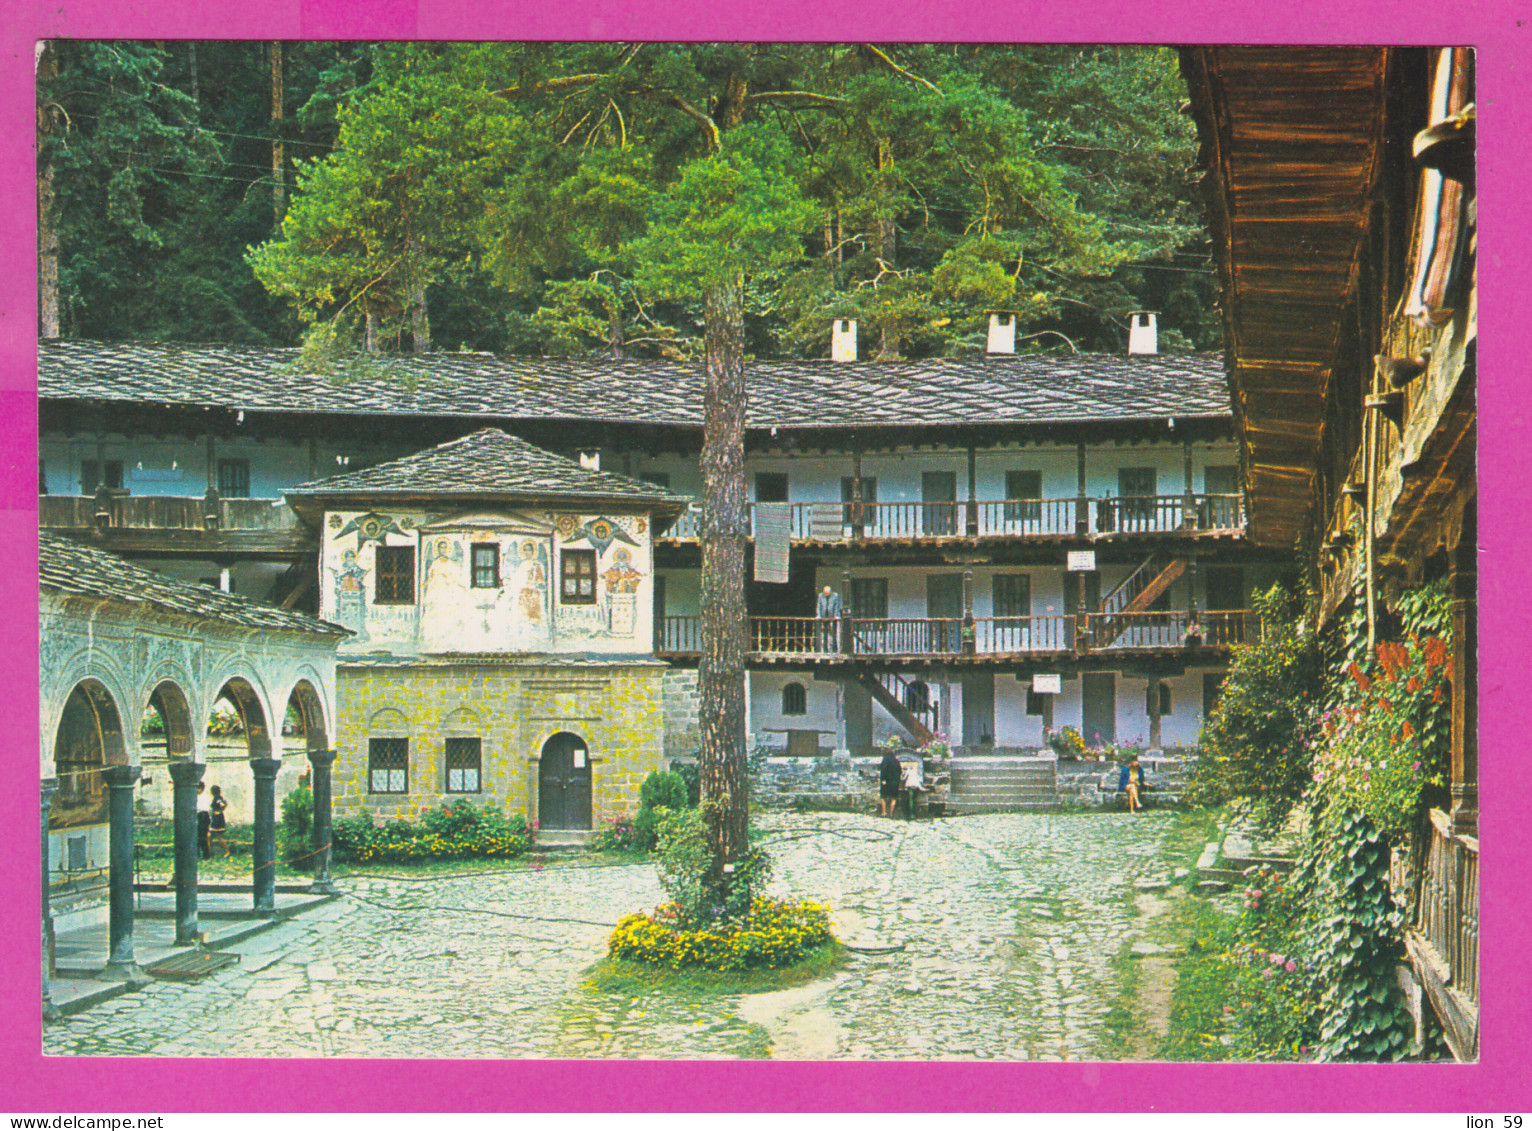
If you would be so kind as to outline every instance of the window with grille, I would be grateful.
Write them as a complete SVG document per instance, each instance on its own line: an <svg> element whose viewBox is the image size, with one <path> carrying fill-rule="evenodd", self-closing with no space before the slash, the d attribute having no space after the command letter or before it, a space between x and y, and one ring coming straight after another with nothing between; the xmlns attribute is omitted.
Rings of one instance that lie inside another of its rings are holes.
<svg viewBox="0 0 1532 1131"><path fill-rule="evenodd" d="M371 738L369 742L369 792L376 794L402 794L408 792L408 738Z"/></svg>
<svg viewBox="0 0 1532 1131"><path fill-rule="evenodd" d="M376 550L375 564L376 574L374 604L413 604L415 600L415 559L413 547L388 547L379 545Z"/></svg>
<svg viewBox="0 0 1532 1131"><path fill-rule="evenodd" d="M596 552L592 550L575 550L565 549L560 552L560 595L562 603L574 605L594 605L596 601Z"/></svg>
<svg viewBox="0 0 1532 1131"><path fill-rule="evenodd" d="M220 496L227 498L250 498L250 465L248 459L218 459L217 464L217 488Z"/></svg>
<svg viewBox="0 0 1532 1131"><path fill-rule="evenodd" d="M789 683L784 688L782 694L782 715L806 715L806 688L800 683Z"/></svg>
<svg viewBox="0 0 1532 1131"><path fill-rule="evenodd" d="M1012 470L1005 473L1006 503L1004 509L1004 519L1009 522L1039 522L1041 518L1041 499L1042 495L1041 472L1033 470Z"/></svg>
<svg viewBox="0 0 1532 1131"><path fill-rule="evenodd" d="M498 589L500 585L500 546L494 543L474 543L471 547L471 577L470 584L472 588Z"/></svg>
<svg viewBox="0 0 1532 1131"><path fill-rule="evenodd" d="M446 792L451 793L477 793L481 791L481 740L477 737L446 738L445 745L446 767Z"/></svg>

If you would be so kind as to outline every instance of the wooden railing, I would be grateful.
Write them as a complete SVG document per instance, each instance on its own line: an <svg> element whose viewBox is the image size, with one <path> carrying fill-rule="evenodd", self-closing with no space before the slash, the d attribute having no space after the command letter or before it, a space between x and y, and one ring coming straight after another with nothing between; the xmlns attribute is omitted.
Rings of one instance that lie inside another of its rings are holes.
<svg viewBox="0 0 1532 1131"><path fill-rule="evenodd" d="M796 542L908 540L972 537L991 538L1070 537L1076 535L1080 499L1072 497L942 502L791 503L791 539ZM1188 510L1186 495L1091 498L1085 499L1086 534L1165 533L1242 529L1245 520L1241 495L1193 495ZM685 511L661 538L686 542L698 538L699 510ZM815 528L811 517L815 507L827 508L839 522Z"/></svg>
<svg viewBox="0 0 1532 1131"><path fill-rule="evenodd" d="M39 526L45 529L93 530L98 528L141 531L168 530L280 532L296 531L299 525L295 513L278 499L221 499L211 503L204 497L114 495L98 503L96 496L39 496Z"/></svg>
<svg viewBox="0 0 1532 1131"><path fill-rule="evenodd" d="M1450 818L1439 810L1431 811L1431 829L1416 911L1415 929L1441 960L1444 983L1476 1011L1479 1003L1479 918L1478 914L1479 870L1477 839L1453 834Z"/></svg>
<svg viewBox="0 0 1532 1131"><path fill-rule="evenodd" d="M1069 615L973 618L971 635L965 632L962 618L828 618L750 617L748 649L756 655L806 657L1008 656L1068 652L1074 650L1076 618ZM1118 649L1177 649L1189 646L1223 647L1244 640L1252 616L1244 611L1201 613L1193 623L1186 611L1087 616L1087 641L1091 646ZM701 654L701 617L694 615L660 617L656 630L656 653L683 656ZM1098 644L1110 630L1118 633L1110 644ZM1192 622L1201 632L1187 634ZM1101 627L1104 621L1115 621L1109 630Z"/></svg>

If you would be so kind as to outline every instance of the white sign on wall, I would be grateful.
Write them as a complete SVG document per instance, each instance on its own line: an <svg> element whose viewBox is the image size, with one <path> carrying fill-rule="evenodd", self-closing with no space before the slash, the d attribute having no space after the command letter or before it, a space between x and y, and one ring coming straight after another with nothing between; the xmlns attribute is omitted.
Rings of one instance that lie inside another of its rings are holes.
<svg viewBox="0 0 1532 1131"><path fill-rule="evenodd" d="M1032 681L1032 691L1037 694L1061 694L1061 674L1034 674Z"/></svg>
<svg viewBox="0 0 1532 1131"><path fill-rule="evenodd" d="M1094 571L1096 568L1095 551L1090 550L1082 551L1069 551L1067 556L1068 560L1068 571Z"/></svg>

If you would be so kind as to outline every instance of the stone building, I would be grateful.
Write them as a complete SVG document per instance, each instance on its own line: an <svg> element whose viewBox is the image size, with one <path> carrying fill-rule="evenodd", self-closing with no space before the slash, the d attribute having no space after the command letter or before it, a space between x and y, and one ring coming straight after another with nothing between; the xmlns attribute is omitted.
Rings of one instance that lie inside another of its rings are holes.
<svg viewBox="0 0 1532 1131"><path fill-rule="evenodd" d="M664 766L663 663L653 657L654 532L675 519L687 502L660 488L556 456L497 429L484 429L415 455L289 489L285 496L300 518L319 531L320 614L355 632L340 648L337 811L408 817L459 797L502 805L551 830L585 830L631 810L642 777Z"/></svg>

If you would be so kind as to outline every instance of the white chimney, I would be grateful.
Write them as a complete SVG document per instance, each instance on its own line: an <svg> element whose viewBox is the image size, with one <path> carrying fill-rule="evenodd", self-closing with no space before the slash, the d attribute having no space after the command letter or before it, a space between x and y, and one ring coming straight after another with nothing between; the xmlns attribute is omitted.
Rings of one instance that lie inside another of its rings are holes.
<svg viewBox="0 0 1532 1131"><path fill-rule="evenodd" d="M1131 312L1130 317L1129 339L1127 351L1129 355L1157 355L1157 314L1153 312Z"/></svg>
<svg viewBox="0 0 1532 1131"><path fill-rule="evenodd" d="M857 321L847 319L835 319L832 324L831 359L836 362L857 361Z"/></svg>
<svg viewBox="0 0 1532 1131"><path fill-rule="evenodd" d="M990 313L987 344L987 354L1015 354L1016 319L1013 312L999 311Z"/></svg>
<svg viewBox="0 0 1532 1131"><path fill-rule="evenodd" d="M591 450L589 451L581 451L579 455L579 460L580 466L584 469L592 471L600 471L600 454L599 450Z"/></svg>

